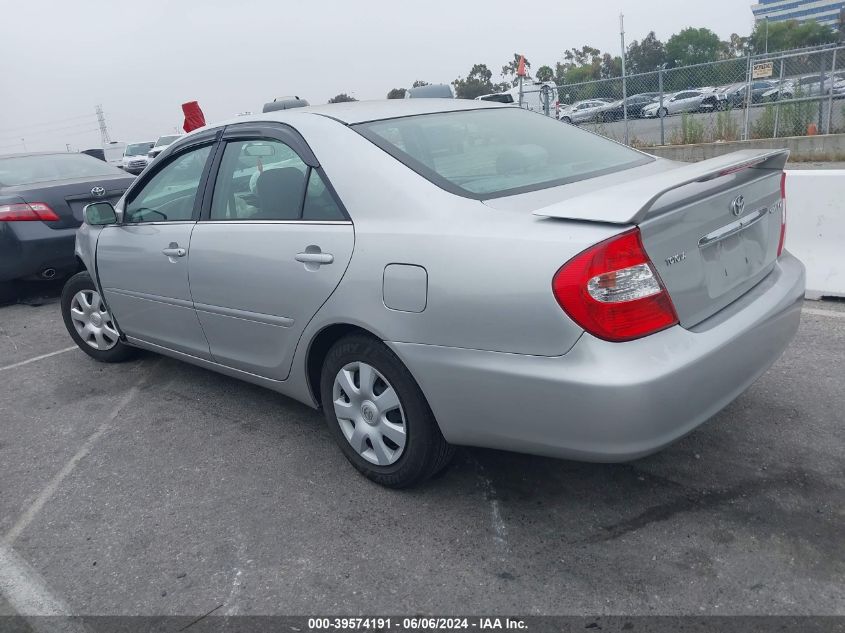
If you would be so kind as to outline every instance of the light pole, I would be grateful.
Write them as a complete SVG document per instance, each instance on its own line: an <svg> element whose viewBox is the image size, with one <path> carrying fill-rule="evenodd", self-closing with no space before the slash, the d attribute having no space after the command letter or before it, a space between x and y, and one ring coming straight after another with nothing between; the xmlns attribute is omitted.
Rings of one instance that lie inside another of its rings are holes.
<svg viewBox="0 0 845 633"><path fill-rule="evenodd" d="M622 81L622 108L624 123L624 141L627 146L629 143L629 132L627 110L627 96L626 73L626 50L625 43L624 20L624 14L620 14L621 61Z"/></svg>
<svg viewBox="0 0 845 633"><path fill-rule="evenodd" d="M765 54L769 53L768 52L768 41L769 21L768 16L764 16L765 24Z"/></svg>

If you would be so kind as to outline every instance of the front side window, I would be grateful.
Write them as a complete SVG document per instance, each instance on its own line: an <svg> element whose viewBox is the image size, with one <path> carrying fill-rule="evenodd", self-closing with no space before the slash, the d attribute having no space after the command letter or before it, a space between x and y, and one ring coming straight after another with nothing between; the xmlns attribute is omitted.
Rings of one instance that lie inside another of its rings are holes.
<svg viewBox="0 0 845 633"><path fill-rule="evenodd" d="M404 117L358 124L353 128L381 148L433 183L456 194L478 199L486 199L552 187L648 163L654 159L613 141L517 108L491 108Z"/></svg>
<svg viewBox="0 0 845 633"><path fill-rule="evenodd" d="M127 204L124 213L124 221L128 223L178 221L188 221L192 219L196 198L202 179L203 172L212 147L209 145L188 151L171 160L152 176L141 189Z"/></svg>
<svg viewBox="0 0 845 633"><path fill-rule="evenodd" d="M344 219L343 214L317 171L306 165L295 151L282 142L273 140L246 140L227 143L213 191L210 219L218 221L233 220L279 221L308 220L333 220Z"/></svg>

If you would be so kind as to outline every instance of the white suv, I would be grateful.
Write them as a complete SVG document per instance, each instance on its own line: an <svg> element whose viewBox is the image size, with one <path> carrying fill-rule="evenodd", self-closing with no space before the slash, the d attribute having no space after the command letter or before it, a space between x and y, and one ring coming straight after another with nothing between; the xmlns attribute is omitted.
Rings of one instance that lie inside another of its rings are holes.
<svg viewBox="0 0 845 633"><path fill-rule="evenodd" d="M183 134L171 134L169 135L160 136L149 151L147 155L150 161L151 161L161 153L165 149L174 142L180 138Z"/></svg>
<svg viewBox="0 0 845 633"><path fill-rule="evenodd" d="M140 142L136 143L130 143L126 145L120 165L120 168L128 173L137 175L145 169L149 162L148 153L154 146L154 142Z"/></svg>

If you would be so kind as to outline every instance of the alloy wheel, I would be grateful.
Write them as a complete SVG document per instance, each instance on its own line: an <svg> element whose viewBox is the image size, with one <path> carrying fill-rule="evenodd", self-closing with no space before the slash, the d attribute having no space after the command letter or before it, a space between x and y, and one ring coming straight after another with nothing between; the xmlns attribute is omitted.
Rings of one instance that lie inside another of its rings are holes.
<svg viewBox="0 0 845 633"><path fill-rule="evenodd" d="M393 464L402 456L407 440L407 430L406 419L396 391L380 372L367 363L357 361L345 365L334 378L332 398L336 417L344 436L356 452L367 461L379 466L388 466Z"/></svg>

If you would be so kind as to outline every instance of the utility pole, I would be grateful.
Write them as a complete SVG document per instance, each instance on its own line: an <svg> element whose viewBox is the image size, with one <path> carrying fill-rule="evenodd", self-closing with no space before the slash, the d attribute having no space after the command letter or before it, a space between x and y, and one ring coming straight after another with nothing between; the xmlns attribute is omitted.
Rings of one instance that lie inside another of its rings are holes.
<svg viewBox="0 0 845 633"><path fill-rule="evenodd" d="M765 54L769 53L768 52L768 43L769 25L769 21L768 16L765 16Z"/></svg>
<svg viewBox="0 0 845 633"><path fill-rule="evenodd" d="M111 143L111 141L108 130L103 110L101 105L97 105L95 109L97 115L101 136L101 140L103 147Z"/></svg>
<svg viewBox="0 0 845 633"><path fill-rule="evenodd" d="M626 51L624 25L624 14L620 14L620 24L622 79L622 107L624 123L624 141L627 146L629 143L629 132L627 112L627 96L626 73Z"/></svg>

